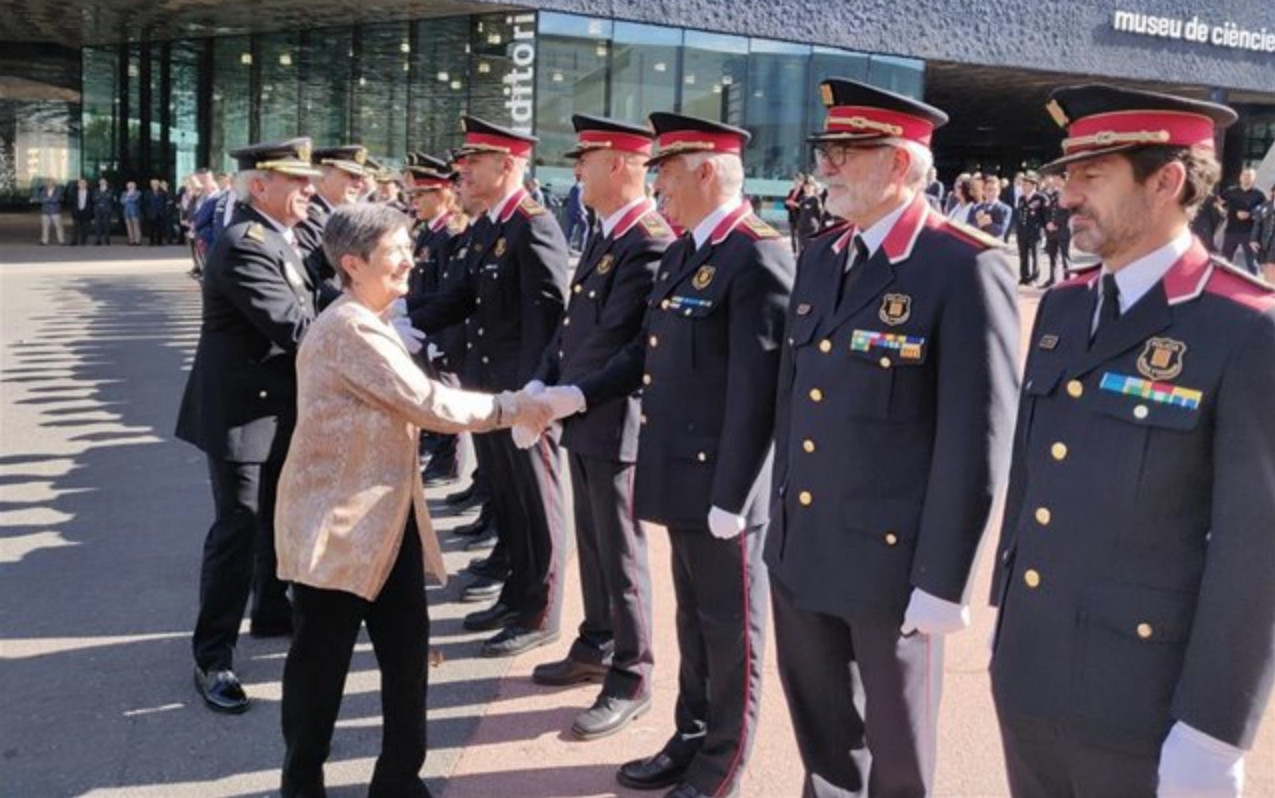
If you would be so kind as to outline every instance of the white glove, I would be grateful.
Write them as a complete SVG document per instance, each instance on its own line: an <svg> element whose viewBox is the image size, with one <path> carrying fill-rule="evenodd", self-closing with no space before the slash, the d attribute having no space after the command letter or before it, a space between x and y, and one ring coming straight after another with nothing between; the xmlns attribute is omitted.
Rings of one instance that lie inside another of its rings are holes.
<svg viewBox="0 0 1275 798"><path fill-rule="evenodd" d="M390 316L391 320L396 320L400 318L406 317L408 312L407 305L405 298L400 297L391 303L391 312Z"/></svg>
<svg viewBox="0 0 1275 798"><path fill-rule="evenodd" d="M426 353L428 361L432 363L433 362L444 357L444 353L439 349L435 343L431 342L426 345Z"/></svg>
<svg viewBox="0 0 1275 798"><path fill-rule="evenodd" d="M524 450L532 448L540 438L540 433L527 426L519 425L514 425L511 430L512 440L519 449Z"/></svg>
<svg viewBox="0 0 1275 798"><path fill-rule="evenodd" d="M412 326L410 319L403 316L392 320L392 325L410 354L415 355L421 351L426 335Z"/></svg>
<svg viewBox="0 0 1275 798"><path fill-rule="evenodd" d="M1158 798L1236 798L1241 795L1244 781L1244 751L1203 733L1180 721L1174 724L1162 746L1158 772L1159 785L1157 792Z"/></svg>
<svg viewBox="0 0 1275 798"><path fill-rule="evenodd" d="M913 588L900 632L905 636L917 632L925 635L946 634L962 630L970 624L970 614L968 606L954 603L936 597L918 588Z"/></svg>
<svg viewBox="0 0 1275 798"><path fill-rule="evenodd" d="M539 380L533 379L523 386L522 391L530 396L536 396L543 393L546 388L545 384Z"/></svg>
<svg viewBox="0 0 1275 798"><path fill-rule="evenodd" d="M575 386L555 386L546 388L538 395L538 400L549 404L553 412L554 421L582 412L586 409L586 400L579 388Z"/></svg>
<svg viewBox="0 0 1275 798"><path fill-rule="evenodd" d="M725 540L733 539L743 532L747 525L746 519L742 516L734 514L714 506L710 510L708 517L709 530L715 538Z"/></svg>

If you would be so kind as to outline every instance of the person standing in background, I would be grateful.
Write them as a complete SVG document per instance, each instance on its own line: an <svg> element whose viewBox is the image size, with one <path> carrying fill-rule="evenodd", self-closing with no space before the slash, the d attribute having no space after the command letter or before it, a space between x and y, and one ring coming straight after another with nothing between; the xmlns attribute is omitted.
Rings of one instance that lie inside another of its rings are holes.
<svg viewBox="0 0 1275 798"><path fill-rule="evenodd" d="M45 180L43 189L37 201L41 206L41 245L48 245L50 241L50 229L56 234L56 242L60 245L65 243L61 216L64 193L62 187L50 178Z"/></svg>
<svg viewBox="0 0 1275 798"><path fill-rule="evenodd" d="M95 245L110 245L110 238L112 222L112 214L116 204L116 200L108 180L102 177L98 182L98 187L93 200L93 228L95 239Z"/></svg>

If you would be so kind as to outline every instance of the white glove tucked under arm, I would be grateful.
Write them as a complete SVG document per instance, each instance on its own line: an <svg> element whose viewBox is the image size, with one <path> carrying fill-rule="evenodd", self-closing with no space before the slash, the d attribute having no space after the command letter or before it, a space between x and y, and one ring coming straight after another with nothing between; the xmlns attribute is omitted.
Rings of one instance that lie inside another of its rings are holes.
<svg viewBox="0 0 1275 798"><path fill-rule="evenodd" d="M1244 751L1203 733L1180 721L1174 724L1162 746L1158 772L1159 784L1157 792L1158 798L1238 798L1242 792L1244 777Z"/></svg>
<svg viewBox="0 0 1275 798"><path fill-rule="evenodd" d="M914 588L912 592L901 629L902 634L907 635L917 632L927 635L944 634L959 631L967 627L970 622L970 614L968 606L954 603L936 597L918 588Z"/></svg>
<svg viewBox="0 0 1275 798"><path fill-rule="evenodd" d="M742 516L731 513L713 505L708 516L708 524L710 532L715 538L726 540L735 538L747 527L746 519Z"/></svg>
<svg viewBox="0 0 1275 798"><path fill-rule="evenodd" d="M421 351L426 335L412 326L410 320L405 317L399 317L392 321L393 328L400 338L409 352L414 355Z"/></svg>

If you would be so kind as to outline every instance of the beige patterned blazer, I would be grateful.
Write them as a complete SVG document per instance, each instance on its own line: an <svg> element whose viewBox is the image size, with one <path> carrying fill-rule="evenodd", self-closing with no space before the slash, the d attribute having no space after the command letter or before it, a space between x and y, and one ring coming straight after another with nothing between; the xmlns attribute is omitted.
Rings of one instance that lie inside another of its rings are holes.
<svg viewBox="0 0 1275 798"><path fill-rule="evenodd" d="M298 420L279 482L275 526L279 578L319 588L350 592L370 601L379 594L396 559L409 511L413 511L421 538L426 575L443 584L447 580L441 553L427 510L418 464L419 429L448 432L492 430L512 413L511 399L456 390L428 379L410 357L389 322L347 295L334 302L310 327L298 353Z"/></svg>

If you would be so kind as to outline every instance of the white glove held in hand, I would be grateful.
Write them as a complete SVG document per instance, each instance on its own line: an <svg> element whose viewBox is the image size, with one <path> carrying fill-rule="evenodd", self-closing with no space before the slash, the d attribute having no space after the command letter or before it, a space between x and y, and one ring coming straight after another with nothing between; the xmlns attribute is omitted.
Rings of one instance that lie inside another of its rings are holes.
<svg viewBox="0 0 1275 798"><path fill-rule="evenodd" d="M747 523L744 517L728 512L713 505L708 516L708 523L711 534L716 538L726 540L735 538L746 529Z"/></svg>
<svg viewBox="0 0 1275 798"><path fill-rule="evenodd" d="M927 635L944 634L959 631L967 627L970 622L969 607L938 598L918 588L914 587L900 632L905 636L917 632Z"/></svg>
<svg viewBox="0 0 1275 798"><path fill-rule="evenodd" d="M1174 724L1162 746L1158 772L1159 784L1157 792L1158 798L1238 798L1242 792L1244 777L1244 751L1203 733L1180 721Z"/></svg>
<svg viewBox="0 0 1275 798"><path fill-rule="evenodd" d="M421 351L426 335L412 326L411 321L404 316L393 320L392 325L409 352L414 355Z"/></svg>
<svg viewBox="0 0 1275 798"><path fill-rule="evenodd" d="M539 401L547 402L552 409L554 421L582 412L586 409L586 401L583 394L577 386L554 386L545 389L537 397Z"/></svg>

